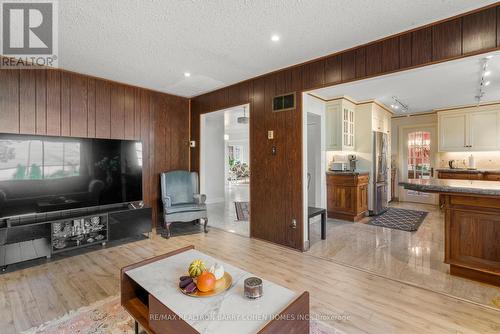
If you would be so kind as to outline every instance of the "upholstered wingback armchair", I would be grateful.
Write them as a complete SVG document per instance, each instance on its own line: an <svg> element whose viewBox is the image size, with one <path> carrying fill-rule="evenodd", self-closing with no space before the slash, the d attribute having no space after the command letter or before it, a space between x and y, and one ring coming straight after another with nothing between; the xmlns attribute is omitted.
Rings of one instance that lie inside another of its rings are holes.
<svg viewBox="0 0 500 334"><path fill-rule="evenodd" d="M196 220L200 223L203 218L204 224L204 232L208 233L207 226L208 221L206 203L205 205L206 195L199 194L198 183L198 173L180 170L161 173L161 188L163 207L163 212L165 227L167 233L166 237L169 238L171 233L170 228L172 222L191 222Z"/></svg>

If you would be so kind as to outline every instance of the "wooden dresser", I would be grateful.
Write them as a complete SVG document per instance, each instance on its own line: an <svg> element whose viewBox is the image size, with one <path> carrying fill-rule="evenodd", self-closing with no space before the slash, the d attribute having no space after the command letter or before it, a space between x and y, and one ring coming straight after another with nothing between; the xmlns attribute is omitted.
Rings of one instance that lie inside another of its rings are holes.
<svg viewBox="0 0 500 334"><path fill-rule="evenodd" d="M333 218L352 221L358 221L364 217L368 211L368 192L369 172L327 172L327 213L329 218Z"/></svg>

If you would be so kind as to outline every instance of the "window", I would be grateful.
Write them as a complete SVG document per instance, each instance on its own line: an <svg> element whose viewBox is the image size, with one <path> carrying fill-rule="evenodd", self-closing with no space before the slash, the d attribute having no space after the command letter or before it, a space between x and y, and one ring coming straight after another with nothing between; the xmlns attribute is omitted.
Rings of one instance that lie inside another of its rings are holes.
<svg viewBox="0 0 500 334"><path fill-rule="evenodd" d="M80 142L63 142L32 140L2 140L0 143L0 181L13 180L36 180L71 177L80 175Z"/></svg>
<svg viewBox="0 0 500 334"><path fill-rule="evenodd" d="M430 179L432 175L431 174L431 136L430 132L420 131L408 133L408 159L407 163L408 179ZM416 192L411 191L412 195L426 196L429 194Z"/></svg>
<svg viewBox="0 0 500 334"><path fill-rule="evenodd" d="M142 155L143 151L142 147L142 143L138 142L139 143L135 143L135 149L137 158L138 166L142 167L143 165L143 157Z"/></svg>

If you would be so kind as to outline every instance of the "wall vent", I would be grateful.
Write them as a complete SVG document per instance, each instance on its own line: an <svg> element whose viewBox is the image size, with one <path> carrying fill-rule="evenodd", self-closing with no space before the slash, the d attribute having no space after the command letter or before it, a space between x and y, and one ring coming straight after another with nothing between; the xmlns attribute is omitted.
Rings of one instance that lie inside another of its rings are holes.
<svg viewBox="0 0 500 334"><path fill-rule="evenodd" d="M291 110L295 109L296 103L295 93L288 93L283 95L275 96L273 99L273 103L272 108L273 112Z"/></svg>

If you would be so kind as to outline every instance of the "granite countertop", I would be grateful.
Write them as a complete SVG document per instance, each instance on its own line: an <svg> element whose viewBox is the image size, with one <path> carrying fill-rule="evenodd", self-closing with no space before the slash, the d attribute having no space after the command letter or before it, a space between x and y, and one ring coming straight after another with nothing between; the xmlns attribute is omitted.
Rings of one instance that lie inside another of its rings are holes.
<svg viewBox="0 0 500 334"><path fill-rule="evenodd" d="M327 174L336 175L350 175L354 176L359 175L368 175L369 173L370 172L360 171L335 171L329 170L328 169Z"/></svg>
<svg viewBox="0 0 500 334"><path fill-rule="evenodd" d="M439 168L435 171L441 172L454 173L469 174L488 173L500 173L500 169L475 169L455 168L452 169L448 168Z"/></svg>
<svg viewBox="0 0 500 334"><path fill-rule="evenodd" d="M496 181L466 180L444 179L415 179L401 182L398 184L406 189L423 192L446 193L459 193L477 195L487 195L500 196L500 182Z"/></svg>
<svg viewBox="0 0 500 334"><path fill-rule="evenodd" d="M243 284L245 279L254 275L196 250L189 250L167 258L127 271L127 275L139 284L166 306L180 316L192 327L200 333L216 333L220 334L231 333L239 333L243 334L256 333L269 321L271 316L279 313L298 296L295 292L279 285L263 279L263 296L258 299L252 300L245 297ZM216 296L208 298L196 298L184 295L179 291L178 284L179 277L186 274L187 268L194 259L202 259L208 267L216 262L223 265L225 270L233 277L233 284L231 288ZM224 321L224 319L233 319L233 321Z"/></svg>

